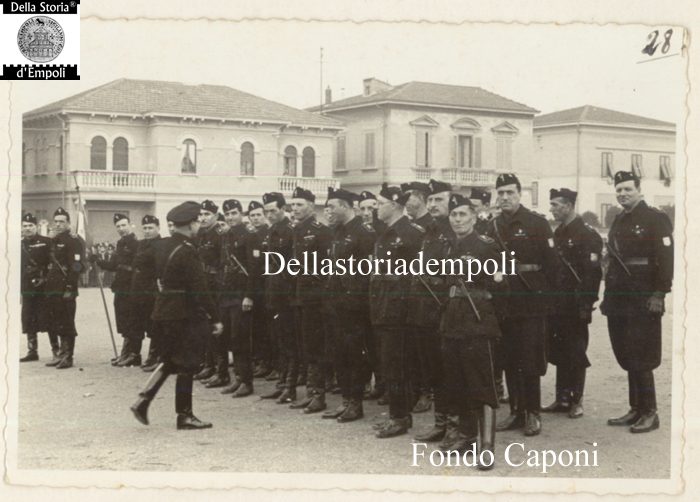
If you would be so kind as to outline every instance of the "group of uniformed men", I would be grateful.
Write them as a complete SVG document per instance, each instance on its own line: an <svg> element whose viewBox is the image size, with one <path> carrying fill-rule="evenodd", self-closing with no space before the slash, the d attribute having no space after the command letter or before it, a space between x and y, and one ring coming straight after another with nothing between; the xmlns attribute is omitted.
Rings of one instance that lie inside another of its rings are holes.
<svg viewBox="0 0 700 502"><path fill-rule="evenodd" d="M435 180L382 187L378 194L329 188L324 210L327 226L316 220L314 193L297 187L288 202L281 193L267 193L244 209L236 198L222 202L222 216L214 201L186 202L168 212L169 238L160 238L158 218L148 215L142 219L143 240L135 239L128 216L116 214L113 221L120 238L110 261L89 258L104 269L116 272L112 285L117 330L124 338L121 354L111 361L114 366L140 366L152 374L132 410L138 420L148 425L147 408L168 376L176 373L177 428L186 430L212 427L192 414L193 379L238 399L253 394L254 377L277 381L274 390L259 397L343 423L363 418L363 398L389 405L389 419L374 426L379 439L405 434L412 425L411 413L434 409L434 427L416 437L418 441L439 442L442 449L466 451L478 440L479 451L493 451L495 431L521 429L528 437L541 431L541 412L566 412L570 418L582 417L588 331L602 276L603 240L575 211L577 192L565 188L550 191L550 212L559 224L553 233L545 218L521 205L521 184L515 174L501 174L496 181L497 205L490 207L491 192L473 188L469 197L454 192L449 184ZM614 188L623 210L614 220L606 243L608 262L601 312L606 315L614 355L629 377L629 412L607 423L630 426L632 433L658 429L653 371L660 363L664 296L670 291L673 272L673 237L669 218L643 201L639 179L631 172L617 172ZM37 360L37 332L48 330L54 359L46 365L71 367L75 340L75 300L82 253L79 240L71 235L69 214L59 207L54 216L55 238L37 236L34 216L23 215L22 268L23 328L28 337L29 353L21 361ZM515 273L480 274L468 283L463 276L405 275L316 275L264 274L264 252L276 252L287 260L306 253L333 259L477 259L483 261L503 253L515 259ZM555 403L541 408L540 382L549 362L557 366ZM326 393L338 388L342 399L336 408L327 410ZM510 413L496 425L495 412L499 402L509 402ZM142 339L147 335L151 339L147 359L141 363ZM506 400L502 382L503 371L509 396Z"/></svg>

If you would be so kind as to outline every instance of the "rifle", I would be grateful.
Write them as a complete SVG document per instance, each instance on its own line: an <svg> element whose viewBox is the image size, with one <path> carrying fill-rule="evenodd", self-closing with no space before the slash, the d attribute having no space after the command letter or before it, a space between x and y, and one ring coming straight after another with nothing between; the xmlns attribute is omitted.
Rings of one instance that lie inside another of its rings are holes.
<svg viewBox="0 0 700 502"><path fill-rule="evenodd" d="M633 277L629 269L622 259L615 247L611 245L609 241L607 241L606 246L611 254L622 268L628 277Z"/></svg>
<svg viewBox="0 0 700 502"><path fill-rule="evenodd" d="M495 233L495 237L499 244L506 253L510 254L510 250L505 244L501 236L499 231L497 222L497 218L493 218L493 222ZM521 281L529 291L534 292L532 287L522 274L521 272L517 271L517 266L515 272Z"/></svg>
<svg viewBox="0 0 700 502"><path fill-rule="evenodd" d="M418 278L421 283L426 289L438 304L440 308L444 305L442 303L434 292L430 287L425 280L421 275L417 275Z"/></svg>
<svg viewBox="0 0 700 502"><path fill-rule="evenodd" d="M560 253L558 249L557 250L557 254L562 262L569 270L576 280L578 284L582 284L582 280L576 271L568 260Z"/></svg>
<svg viewBox="0 0 700 502"><path fill-rule="evenodd" d="M457 280L470 305L471 308L478 322L482 320L479 312L463 280L459 277L457 277Z"/></svg>
<svg viewBox="0 0 700 502"><path fill-rule="evenodd" d="M225 256L227 263L231 264L231 260L235 261L233 265L238 267L245 275L247 277L249 277L249 274L244 266L240 262L233 253L229 253L228 241L226 239L224 246L224 250Z"/></svg>

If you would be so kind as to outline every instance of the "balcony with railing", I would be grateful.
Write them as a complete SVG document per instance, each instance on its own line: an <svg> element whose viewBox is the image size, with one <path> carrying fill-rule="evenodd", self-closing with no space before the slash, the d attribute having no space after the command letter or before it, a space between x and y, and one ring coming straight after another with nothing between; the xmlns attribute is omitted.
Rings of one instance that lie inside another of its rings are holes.
<svg viewBox="0 0 700 502"><path fill-rule="evenodd" d="M70 174L75 177L75 181L80 188L84 190L107 191L142 192L155 192L156 188L156 173L152 172L123 171L81 170L73 170Z"/></svg>
<svg viewBox="0 0 700 502"><path fill-rule="evenodd" d="M339 179L335 178L319 177L303 177L281 176L277 178L278 184L277 190L286 196L290 196L297 186L310 191L317 197L325 197L327 194L328 187L339 188L340 184Z"/></svg>
<svg viewBox="0 0 700 502"><path fill-rule="evenodd" d="M410 169L413 179L420 181L427 181L432 178L437 180L451 183L457 186L471 187L474 186L490 186L494 185L498 174L497 170L482 168L430 168L419 167Z"/></svg>

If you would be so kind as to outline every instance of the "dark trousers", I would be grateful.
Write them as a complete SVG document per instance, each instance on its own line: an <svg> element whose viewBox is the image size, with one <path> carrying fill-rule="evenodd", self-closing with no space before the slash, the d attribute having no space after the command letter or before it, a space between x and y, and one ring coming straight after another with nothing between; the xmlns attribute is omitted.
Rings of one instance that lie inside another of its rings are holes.
<svg viewBox="0 0 700 502"><path fill-rule="evenodd" d="M414 390L424 393L433 393L434 399L435 411L441 413L446 411L446 405L443 381L443 370L441 348L441 339L438 330L438 326L432 327L415 327L413 334L414 346L417 354L417 358L412 359L411 362L419 365L418 373L421 377L411 382Z"/></svg>
<svg viewBox="0 0 700 502"><path fill-rule="evenodd" d="M325 351L325 334L323 328L323 322L321 304L312 304L310 305L303 305L298 309L301 316L300 326L303 352L307 370L307 388L309 396L316 395L324 396L325 392L325 372L326 368Z"/></svg>
<svg viewBox="0 0 700 502"><path fill-rule="evenodd" d="M383 326L375 327L374 331L381 338L381 347L382 369L386 384L386 390L389 400L389 410L391 418L404 418L409 415L409 401L408 396L409 392L407 379L406 364L408 350L409 326L404 325L396 327Z"/></svg>
<svg viewBox="0 0 700 502"><path fill-rule="evenodd" d="M159 390L170 375L177 374L175 392L175 410L177 414L183 414L188 415L192 413L192 402L193 376L192 372L179 372L177 367L166 362L153 374L147 385L145 390L140 393L141 396L151 401L155 398Z"/></svg>
<svg viewBox="0 0 700 502"><path fill-rule="evenodd" d="M383 393L385 389L385 382L383 374L381 356L382 351L381 344L381 338L376 328L370 325L367 321L364 325L364 342L367 353L366 364L366 373L365 382L369 383L373 373L375 381L375 387L378 391Z"/></svg>
<svg viewBox="0 0 700 502"><path fill-rule="evenodd" d="M226 318L229 325L230 343L231 350L233 354L234 370L239 379L244 383L251 384L253 379L252 354L252 323L253 315L252 311L243 312L239 303L238 305L228 308ZM226 377L228 377L228 355L226 352L226 358L225 363L217 364L217 370ZM225 368L221 370L221 365Z"/></svg>
<svg viewBox="0 0 700 502"><path fill-rule="evenodd" d="M564 402L579 402L583 396L585 382L586 368L591 365L586 354L589 338L588 322L577 317L567 316L555 316L550 319L549 328L549 361L557 367L556 380L556 400Z"/></svg>
<svg viewBox="0 0 700 502"><path fill-rule="evenodd" d="M653 371L652 370L640 371L628 372L629 396L630 407L643 413L654 412L657 410L655 386Z"/></svg>
<svg viewBox="0 0 700 502"><path fill-rule="evenodd" d="M367 314L355 311L345 311L338 309L336 319L337 323L334 340L335 358L335 369L338 382L344 400L350 400L361 401L363 397L365 377L364 339Z"/></svg>
<svg viewBox="0 0 700 502"><path fill-rule="evenodd" d="M295 307L283 307L278 310L268 310L268 326L274 332L274 336L278 339L279 343L282 365L282 371L286 376L286 381L285 386L289 389L295 389L298 376L299 360L299 355L296 338L295 313Z"/></svg>
<svg viewBox="0 0 700 502"><path fill-rule="evenodd" d="M251 311L252 349L252 359L257 363L264 363L266 366L278 369L279 363L279 353L278 344L268 326L267 312L264 306L262 297L254 298L253 310Z"/></svg>

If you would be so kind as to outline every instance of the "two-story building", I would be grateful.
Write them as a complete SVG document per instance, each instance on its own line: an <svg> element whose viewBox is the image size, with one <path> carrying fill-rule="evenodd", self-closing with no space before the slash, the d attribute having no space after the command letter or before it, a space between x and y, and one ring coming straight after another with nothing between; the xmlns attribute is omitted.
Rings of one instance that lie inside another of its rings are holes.
<svg viewBox="0 0 700 502"><path fill-rule="evenodd" d="M538 202L537 185L532 159L532 120L538 110L476 87L420 82L410 82L394 86L374 78L363 80L363 94L333 102L327 89L325 104L309 109L325 116L341 120L347 127L337 136L333 172L344 186L357 191L365 189L375 190L383 182L394 184L416 180L426 181L433 178L450 182L459 190L467 193L473 187L494 187L497 173L514 170L521 177L525 203Z"/></svg>
<svg viewBox="0 0 700 502"><path fill-rule="evenodd" d="M674 205L674 175L676 142L675 125L671 123L593 106L586 106L540 115L534 120L535 161L541 186L540 204L546 207L550 188L568 187L579 192L577 203L579 213L590 211L597 215L601 224L605 226L608 209L617 205L613 185L613 176L615 172L622 170L635 172L641 179L641 188L647 202L656 207Z"/></svg>
<svg viewBox="0 0 700 502"><path fill-rule="evenodd" d="M113 241L112 213L127 213L137 225L146 213L158 215L163 224L168 210L182 201L211 199L220 204L226 198L238 198L245 204L269 191L280 191L288 195L298 185L314 191L322 202L329 186L339 186L331 171L336 134L344 127L334 119L283 105L226 86L191 85L169 82L121 79L25 113L23 117L23 208L49 220L56 207L62 206L75 216L81 199L87 214L88 242Z"/></svg>

